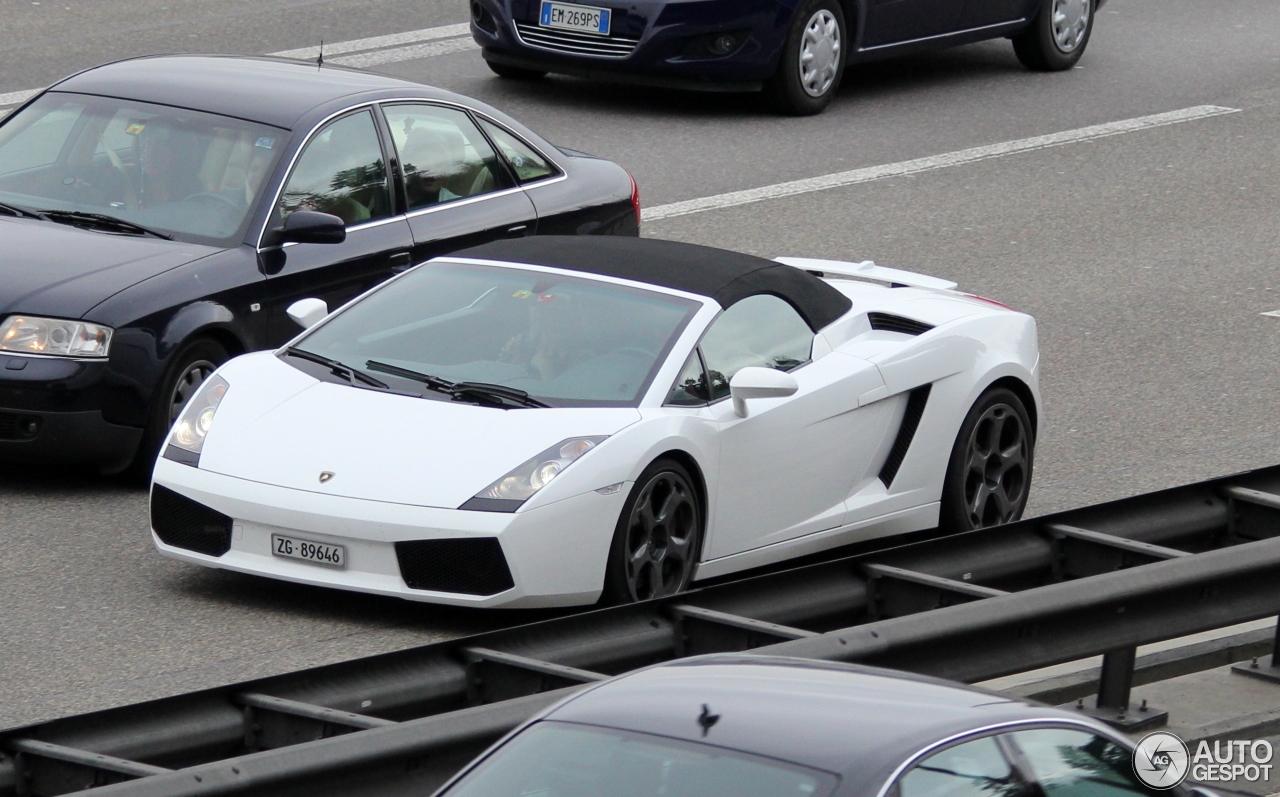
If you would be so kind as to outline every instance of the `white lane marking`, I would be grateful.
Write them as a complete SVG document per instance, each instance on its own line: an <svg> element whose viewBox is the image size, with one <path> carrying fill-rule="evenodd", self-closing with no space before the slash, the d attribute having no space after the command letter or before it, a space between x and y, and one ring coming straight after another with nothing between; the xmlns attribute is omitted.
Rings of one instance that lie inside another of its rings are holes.
<svg viewBox="0 0 1280 797"><path fill-rule="evenodd" d="M480 48L471 38L467 37L387 49L347 56L341 56L330 59L326 57L326 63L330 63L361 68L402 61L425 58Z"/></svg>
<svg viewBox="0 0 1280 797"><path fill-rule="evenodd" d="M453 41L440 41L470 35L469 22L359 39L325 43L324 50L327 62L356 67L363 67L448 54L478 48L470 38ZM6 114L6 107L22 103L44 89L34 89L0 94L0 119ZM302 60L316 60L320 49L318 45L270 53L269 56ZM363 52L381 49L379 52Z"/></svg>
<svg viewBox="0 0 1280 797"><path fill-rule="evenodd" d="M1280 310L1276 310L1259 313L1263 316L1280 318Z"/></svg>
<svg viewBox="0 0 1280 797"><path fill-rule="evenodd" d="M462 23L353 40L328 43L323 44L327 61L330 56L436 40L466 35L470 32L469 23ZM320 52L318 44L314 46L270 53L271 56L303 60L315 60Z"/></svg>
<svg viewBox="0 0 1280 797"><path fill-rule="evenodd" d="M642 212L642 220L648 222L786 197L941 169L1017 154L1239 112L1240 109L1205 105L1175 111L1123 120L1046 135L983 146L917 159L848 171L645 208Z"/></svg>
<svg viewBox="0 0 1280 797"><path fill-rule="evenodd" d="M41 91L43 89L37 89L33 90L26 90L0 94L0 106L7 106L20 104Z"/></svg>

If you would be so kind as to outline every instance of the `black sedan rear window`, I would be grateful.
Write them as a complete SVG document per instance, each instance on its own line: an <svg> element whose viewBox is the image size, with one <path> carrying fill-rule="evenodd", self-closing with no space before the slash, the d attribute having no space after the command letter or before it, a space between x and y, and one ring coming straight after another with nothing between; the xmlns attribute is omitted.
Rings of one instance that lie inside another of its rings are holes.
<svg viewBox="0 0 1280 797"><path fill-rule="evenodd" d="M440 797L647 797L827 797L838 781L833 775L783 762L704 744L601 727L547 721L533 725L508 742Z"/></svg>
<svg viewBox="0 0 1280 797"><path fill-rule="evenodd" d="M51 91L0 124L0 202L27 210L90 213L113 217L189 242L226 246L242 238L249 214L286 143L287 131L256 123L196 111L121 99Z"/></svg>

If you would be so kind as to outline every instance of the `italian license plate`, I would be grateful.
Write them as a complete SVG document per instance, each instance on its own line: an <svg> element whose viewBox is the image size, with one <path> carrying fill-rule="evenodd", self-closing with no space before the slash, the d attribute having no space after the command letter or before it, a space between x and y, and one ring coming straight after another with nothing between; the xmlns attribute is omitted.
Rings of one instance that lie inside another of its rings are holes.
<svg viewBox="0 0 1280 797"><path fill-rule="evenodd" d="M603 35L609 35L612 12L608 9L544 0L541 5L539 25L543 27L557 28Z"/></svg>
<svg viewBox="0 0 1280 797"><path fill-rule="evenodd" d="M324 544L277 534L271 534L272 552L275 556L300 560L315 564L338 568L345 568L346 562L345 546Z"/></svg>

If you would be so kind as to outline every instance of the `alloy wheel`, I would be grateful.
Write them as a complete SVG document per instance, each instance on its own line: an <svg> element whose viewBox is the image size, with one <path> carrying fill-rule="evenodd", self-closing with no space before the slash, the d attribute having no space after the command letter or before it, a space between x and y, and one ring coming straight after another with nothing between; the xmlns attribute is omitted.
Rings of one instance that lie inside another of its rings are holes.
<svg viewBox="0 0 1280 797"><path fill-rule="evenodd" d="M665 471L655 475L641 490L629 516L625 540L625 575L628 588L634 600L644 600L676 594L686 587L693 573L699 527L699 515L693 488L681 475L671 471Z"/></svg>
<svg viewBox="0 0 1280 797"><path fill-rule="evenodd" d="M1054 0L1051 11L1051 31L1057 49L1063 53L1071 53L1081 46L1089 26L1090 10L1090 0Z"/></svg>
<svg viewBox="0 0 1280 797"><path fill-rule="evenodd" d="M967 448L964 493L970 528L983 528L1009 522L1018 517L1025 502L1031 442L1020 415L1008 404L999 403L987 408L976 425Z"/></svg>
<svg viewBox="0 0 1280 797"><path fill-rule="evenodd" d="M179 376L175 384L170 400L169 425L175 424L182 412L207 378L218 367L213 363L207 360L198 360L188 364Z"/></svg>
<svg viewBox="0 0 1280 797"><path fill-rule="evenodd" d="M834 14L829 9L819 9L810 18L803 31L799 53L800 84L810 97L821 97L830 90L836 78L840 62L840 54L842 45L839 24Z"/></svg>

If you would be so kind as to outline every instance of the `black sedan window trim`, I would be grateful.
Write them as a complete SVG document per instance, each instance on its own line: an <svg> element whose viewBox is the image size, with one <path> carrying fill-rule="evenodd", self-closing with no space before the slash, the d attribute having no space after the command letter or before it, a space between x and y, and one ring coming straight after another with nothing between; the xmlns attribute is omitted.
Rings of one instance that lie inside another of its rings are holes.
<svg viewBox="0 0 1280 797"><path fill-rule="evenodd" d="M332 121L340 117L366 108L377 116L381 115L383 106L408 103L429 104L457 109L467 114L482 118L509 132L509 128L489 115L460 103L421 97L399 97L386 99L366 100L334 112L316 123L293 153L275 192L274 197L266 209L266 213L258 234L255 249L260 252L278 248L277 246L264 246L263 242L270 227L289 177L293 172L299 157L317 133ZM512 191L522 191L527 187L536 187L567 179L567 172L559 162L547 155L543 149L528 142L524 136L516 136L544 157L559 171L558 175L529 183L525 186L516 185L512 188L475 197L463 201L478 201L504 195ZM406 219L435 209L427 208L413 213L393 215L388 219L379 219L378 223ZM386 152L386 143L379 137L385 161L390 165L391 153ZM370 225L354 225L350 230L358 230ZM448 204L454 207L461 202Z"/></svg>
<svg viewBox="0 0 1280 797"><path fill-rule="evenodd" d="M876 793L876 797L887 797L906 772L929 755L942 749L986 736L996 736L1024 729L1061 727L1084 730L1118 744L1128 751L1133 749L1132 741L1106 728L1101 728L1091 723L1066 717L1042 717L1005 721L967 730L933 742L913 753L894 769Z"/></svg>

